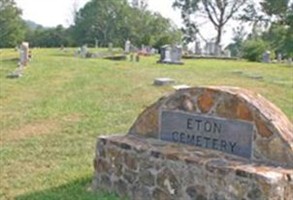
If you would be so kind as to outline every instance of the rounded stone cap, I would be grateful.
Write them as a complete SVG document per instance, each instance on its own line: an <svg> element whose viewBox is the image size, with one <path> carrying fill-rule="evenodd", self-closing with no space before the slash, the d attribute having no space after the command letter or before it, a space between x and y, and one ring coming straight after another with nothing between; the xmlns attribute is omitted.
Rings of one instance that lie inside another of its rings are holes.
<svg viewBox="0 0 293 200"><path fill-rule="evenodd" d="M209 87L197 87L178 90L171 94L161 98L155 103L143 111L136 120L130 129L128 134L159 139L159 134L160 114L162 110L173 111L182 111L187 113L202 114L208 116L213 116L227 119L247 121L253 124L254 128L252 146L252 160L280 166L293 167L293 125L283 112L277 107L259 94L243 89L235 87L217 86Z"/></svg>

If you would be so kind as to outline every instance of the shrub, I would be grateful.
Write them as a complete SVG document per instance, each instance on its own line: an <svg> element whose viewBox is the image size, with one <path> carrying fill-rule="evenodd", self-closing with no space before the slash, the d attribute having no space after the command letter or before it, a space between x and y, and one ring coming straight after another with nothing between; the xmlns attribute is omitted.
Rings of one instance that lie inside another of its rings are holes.
<svg viewBox="0 0 293 200"><path fill-rule="evenodd" d="M260 61L262 57L262 54L267 50L268 44L264 41L260 39L252 39L244 42L242 51L243 55L243 58L247 59L250 61Z"/></svg>

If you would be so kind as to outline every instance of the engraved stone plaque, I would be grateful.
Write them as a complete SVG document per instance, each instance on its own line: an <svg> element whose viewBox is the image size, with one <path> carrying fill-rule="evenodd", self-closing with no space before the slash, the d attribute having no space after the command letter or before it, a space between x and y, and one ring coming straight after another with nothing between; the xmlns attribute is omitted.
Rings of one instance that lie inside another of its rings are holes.
<svg viewBox="0 0 293 200"><path fill-rule="evenodd" d="M179 111L162 111L160 118L160 139L163 140L168 141L201 147L203 148L212 149L228 153L247 158L251 158L252 150L253 123L248 122L244 121L221 118L213 116L195 114L187 113Z"/></svg>

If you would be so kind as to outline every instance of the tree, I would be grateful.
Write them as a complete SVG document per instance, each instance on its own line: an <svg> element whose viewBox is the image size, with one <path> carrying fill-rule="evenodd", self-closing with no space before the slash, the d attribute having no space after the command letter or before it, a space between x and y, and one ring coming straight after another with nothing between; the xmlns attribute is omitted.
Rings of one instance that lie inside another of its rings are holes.
<svg viewBox="0 0 293 200"><path fill-rule="evenodd" d="M121 30L120 27L122 27L128 23L130 19L124 16L124 15L130 7L126 0L93 0L88 2L85 6L78 11L76 16L75 23L73 27L73 31L74 35L76 41L80 44L88 43L89 44L94 43L95 39L98 39L100 44L103 46L107 46L109 42L116 44L119 39L119 34L114 35L120 31L124 31L123 29Z"/></svg>
<svg viewBox="0 0 293 200"><path fill-rule="evenodd" d="M16 5L14 1L15 0L0 0L0 39L0 48L8 47L12 47L16 45L24 39L25 29L24 23L21 18L21 11Z"/></svg>
<svg viewBox="0 0 293 200"><path fill-rule="evenodd" d="M244 26L238 26L235 28L233 28L233 35L232 40L233 42L228 45L227 50L228 48L231 52L231 55L234 56L240 56L241 52L241 50L246 34L247 34L245 30Z"/></svg>
<svg viewBox="0 0 293 200"><path fill-rule="evenodd" d="M127 38L131 39L132 43L138 45L143 44L153 46L157 48L165 44L179 43L181 39L181 32L170 20L165 18L158 13L153 13L149 11L137 10L132 10L131 16L140 16L138 17L130 17L131 21L129 28L131 30L127 34Z"/></svg>
<svg viewBox="0 0 293 200"><path fill-rule="evenodd" d="M171 43L178 42L180 38L179 30L173 25L171 21L163 17L157 13L153 13L145 9L139 9L136 7L132 7L129 5L127 0L92 0L77 12L75 23L71 28L74 37L78 44L79 45L86 43L90 45L95 43L95 39L99 41L100 46L107 46L110 42L117 46L123 47L126 40L128 39L135 45L139 46L143 44L146 45L150 45L158 47L163 42Z"/></svg>
<svg viewBox="0 0 293 200"><path fill-rule="evenodd" d="M249 1L247 0L174 0L173 7L181 9L181 15L185 24L185 33L194 34L198 33L198 25L194 22L191 21L191 15L200 16L202 15L210 21L214 27L217 32L216 40L216 44L220 45L222 37L224 27L232 17L236 15L239 10ZM189 36L190 39L194 36Z"/></svg>
<svg viewBox="0 0 293 200"><path fill-rule="evenodd" d="M263 53L267 50L268 44L264 40L260 39L247 39L243 44L243 58L247 59L250 61L261 61L261 57Z"/></svg>
<svg viewBox="0 0 293 200"><path fill-rule="evenodd" d="M252 36L257 40L262 39L268 43L268 48L277 53L281 53L286 56L292 56L293 52L293 2L289 0L281 0L277 1L273 0L264 0L256 4L250 4L244 11L244 15L240 18L244 21L249 22L253 25L253 31ZM262 30L259 28L264 25ZM259 9L256 8L259 7Z"/></svg>
<svg viewBox="0 0 293 200"><path fill-rule="evenodd" d="M280 21L284 22L286 18L287 12L289 7L288 7L290 0L265 0L262 2L260 2L262 9L267 15L272 17L272 16L276 17L278 21Z"/></svg>
<svg viewBox="0 0 293 200"><path fill-rule="evenodd" d="M69 40L71 39L70 35L66 29L61 25L56 26L58 27L52 28L45 28L41 26L40 26L33 30L32 29L28 29L26 33L26 39L29 43L30 41L30 46L53 47L59 47L63 45L66 46L72 45L71 41Z"/></svg>

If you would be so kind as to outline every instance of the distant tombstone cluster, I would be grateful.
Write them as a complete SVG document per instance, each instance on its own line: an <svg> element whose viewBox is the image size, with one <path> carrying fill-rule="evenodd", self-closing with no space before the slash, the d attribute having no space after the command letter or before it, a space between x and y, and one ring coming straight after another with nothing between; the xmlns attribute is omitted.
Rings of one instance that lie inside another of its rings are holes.
<svg viewBox="0 0 293 200"><path fill-rule="evenodd" d="M230 50L226 49L227 50L223 50L221 45L219 45L214 42L206 42L204 48L201 47L201 45L200 41L196 41L195 44L195 50L194 48L195 55L211 57L225 57L229 58L231 57L231 53Z"/></svg>
<svg viewBox="0 0 293 200"><path fill-rule="evenodd" d="M271 57L271 52L269 51L265 51L262 55L262 62L265 63L286 63L290 65L292 65L292 58L289 58L285 60L284 61L282 53L278 53L276 57L276 59L272 60L271 59L272 55Z"/></svg>

